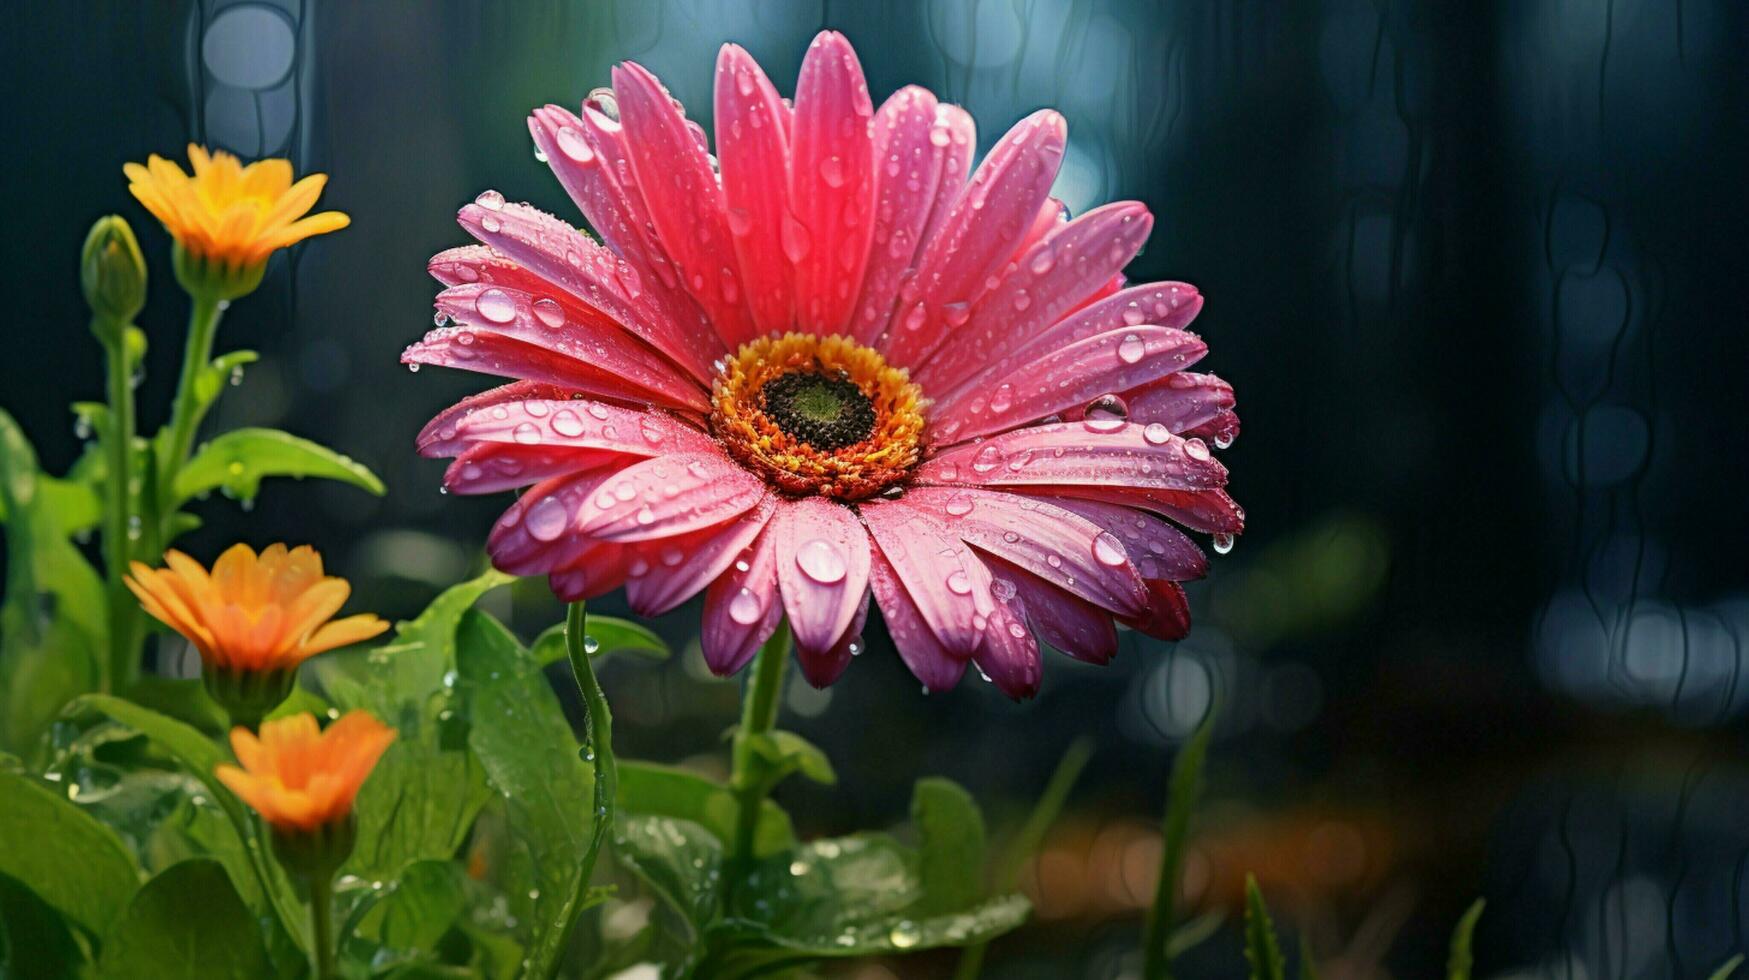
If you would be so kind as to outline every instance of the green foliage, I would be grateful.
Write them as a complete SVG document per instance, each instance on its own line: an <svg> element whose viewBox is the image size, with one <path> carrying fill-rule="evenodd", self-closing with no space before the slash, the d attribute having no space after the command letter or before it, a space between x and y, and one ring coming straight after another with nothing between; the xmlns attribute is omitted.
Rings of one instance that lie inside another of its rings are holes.
<svg viewBox="0 0 1749 980"><path fill-rule="evenodd" d="M527 891L508 896L525 928L521 936L527 952L530 974L546 975L559 960L583 890L578 876L586 877L590 869L592 820L588 811L594 779L592 767L579 756L569 724L537 661L498 623L482 613L470 612L462 618L458 638L459 664L472 725L468 744L484 767L492 786L504 795L509 833L532 876Z"/></svg>
<svg viewBox="0 0 1749 980"><path fill-rule="evenodd" d="M105 940L98 971L102 976L153 978L183 977L222 980L253 980L273 974L256 922L240 897L222 865L212 860L191 860L174 865L152 879L135 894Z"/></svg>
<svg viewBox="0 0 1749 980"><path fill-rule="evenodd" d="M967 791L950 780L938 776L918 780L913 789L911 815L919 833L920 873L924 894L919 904L919 912L934 913L969 907L984 896L985 830L982 812Z"/></svg>
<svg viewBox="0 0 1749 980"><path fill-rule="evenodd" d="M88 488L39 473L36 452L10 415L0 410L0 511L4 512L7 555L4 600L0 607L0 673L7 681L0 695L0 749L25 754L65 702L99 684L108 645L109 633L103 582L68 538L95 524L98 503Z"/></svg>
<svg viewBox="0 0 1749 980"><path fill-rule="evenodd" d="M1485 900L1478 898L1468 908L1455 927L1451 940L1447 974L1449 980L1470 980L1473 963L1473 933L1485 907Z"/></svg>
<svg viewBox="0 0 1749 980"><path fill-rule="evenodd" d="M727 787L685 770L657 764L620 760L618 799L621 810L631 814L665 817L697 824L724 845L733 840L736 809L734 797ZM767 856L794 846L795 836L789 815L773 801L764 800L755 832L754 849L756 856Z"/></svg>
<svg viewBox="0 0 1749 980"><path fill-rule="evenodd" d="M1245 930L1245 956L1250 968L1249 977L1253 980L1285 980L1285 966L1269 911L1254 876L1247 874Z"/></svg>
<svg viewBox="0 0 1749 980"><path fill-rule="evenodd" d="M642 625L620 618L592 614L588 615L586 650L592 659L622 654L653 661L662 661L672 656L672 650L657 634ZM531 647L535 660L543 666L567 659L565 624L559 623L542 632Z"/></svg>
<svg viewBox="0 0 1749 980"><path fill-rule="evenodd" d="M1744 954L1736 954L1709 975L1709 980L1730 980L1739 966L1744 962L1745 958Z"/></svg>
<svg viewBox="0 0 1749 980"><path fill-rule="evenodd" d="M15 879L34 893L41 901L92 936L103 937L139 883L139 872L135 861L115 833L78 808L65 797L23 775L0 771L0 840L8 843L0 849L0 874Z"/></svg>
<svg viewBox="0 0 1749 980"><path fill-rule="evenodd" d="M268 476L310 477L323 478L351 484L379 496L386 492L381 482L367 467L316 443L275 430L256 428L243 428L224 433L201 446L177 474L172 485L172 504L177 504L216 489L234 498L249 499L258 494L261 480Z"/></svg>

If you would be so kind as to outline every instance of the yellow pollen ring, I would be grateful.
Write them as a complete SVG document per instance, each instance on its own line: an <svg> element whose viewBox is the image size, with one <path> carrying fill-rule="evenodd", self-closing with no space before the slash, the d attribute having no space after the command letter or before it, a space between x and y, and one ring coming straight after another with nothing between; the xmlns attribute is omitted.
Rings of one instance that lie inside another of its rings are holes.
<svg viewBox="0 0 1749 980"><path fill-rule="evenodd" d="M793 332L746 342L726 362L713 388L712 431L732 457L781 491L793 496L821 496L848 501L868 498L903 480L922 457L925 401L905 370L889 366L879 353L844 336L817 337ZM765 385L783 376L798 373L818 374L851 382L867 397L876 417L867 439L835 449L818 448L790 433L765 411Z"/></svg>

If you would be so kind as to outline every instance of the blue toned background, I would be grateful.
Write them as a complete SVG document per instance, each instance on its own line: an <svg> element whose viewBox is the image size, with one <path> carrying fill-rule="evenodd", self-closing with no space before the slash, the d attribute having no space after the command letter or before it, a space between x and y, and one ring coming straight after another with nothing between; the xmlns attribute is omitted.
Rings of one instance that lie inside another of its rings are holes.
<svg viewBox="0 0 1749 980"><path fill-rule="evenodd" d="M988 976L1117 978L1129 970L1160 844L1154 826L1175 746L1214 696L1226 706L1186 886L1200 908L1232 907L1246 870L1257 870L1289 931L1304 931L1333 980L1435 976L1451 922L1476 893L1490 900L1479 934L1480 976L1576 980L1704 978L1749 930L1749 765L1744 764L1749 612L1748 292L1749 8L1729 0L1230 0L941 0L930 2L357 3L328 0L18 4L0 41L7 235L0 236L0 290L9 300L0 402L33 433L50 468L69 464L79 447L64 403L101 394L100 357L85 328L74 263L88 222L118 209L140 229L156 278L144 324L156 343L141 390L143 418L160 420L173 386L184 300L170 285L165 235L126 194L120 164L197 141L334 175L325 203L352 213L354 226L275 259L265 288L228 314L219 344L262 351L215 424L273 424L336 446L370 465L391 487L384 500L331 484L271 484L246 518L217 498L188 547L204 559L238 536L313 542L358 586L358 607L405 615L473 565L500 500L440 497L440 466L411 452L417 426L482 379L399 367L398 352L430 324L429 254L464 240L453 211L486 187L578 219L530 145L523 118L534 105L578 102L620 58L644 62L708 125L713 54L728 39L747 46L787 94L809 37L825 26L850 35L877 96L914 81L971 110L985 144L1040 104L1063 110L1072 139L1056 192L1075 213L1108 199L1142 199L1159 223L1131 278L1184 278L1203 289L1210 367L1235 384L1246 431L1226 456L1252 529L1192 593L1196 630L1176 647L1129 635L1111 668L1051 660L1041 698L1017 707L977 682L923 697L881 635L830 692L793 682L785 706L793 727L830 749L843 780L833 793L793 784L778 791L808 834L902 820L911 779L940 772L970 785L999 829L1012 828L1072 736L1095 736L1093 763L1027 880L1036 923L993 948ZM711 764L737 689L707 676L694 648L674 663L607 666L623 755ZM495 610L528 636L560 615L532 582ZM1186 976L1219 979L1239 971L1231 928L1186 958ZM914 958L864 970L862 977L942 975L952 961ZM657 625L682 642L698 616L689 605ZM160 668L180 670L184 651L163 647Z"/></svg>

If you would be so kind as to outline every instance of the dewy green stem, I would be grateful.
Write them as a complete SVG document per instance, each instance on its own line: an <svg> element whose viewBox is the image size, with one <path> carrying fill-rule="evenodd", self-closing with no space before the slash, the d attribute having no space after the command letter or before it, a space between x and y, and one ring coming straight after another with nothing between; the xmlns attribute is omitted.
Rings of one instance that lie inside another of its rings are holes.
<svg viewBox="0 0 1749 980"><path fill-rule="evenodd" d="M785 669L789 658L790 632L786 621L780 621L775 631L758 653L752 674L744 689L742 719L734 741L730 787L737 800L737 815L731 864L744 864L752 858L756 824L768 787L754 770L755 760L750 737L768 732L776 726Z"/></svg>
<svg viewBox="0 0 1749 980"><path fill-rule="evenodd" d="M586 897L594 866L613 824L617 791L617 763L612 750L612 717L606 698L594 672L586 646L586 605L580 601L571 604L567 611L566 646L571 665L586 711L586 740L582 751L584 759L593 763L594 780L593 831L580 871L565 930L566 937L560 948L568 947L570 931L574 928ZM556 976L559 963L555 960L553 967Z"/></svg>
<svg viewBox="0 0 1749 980"><path fill-rule="evenodd" d="M93 331L110 338L105 344L110 422L104 435L109 477L106 486L104 541L110 647L107 668L102 680L106 691L117 692L127 689L139 664L132 639L135 603L124 582L134 531L134 518L129 485L133 470L132 452L135 424L131 370L126 350L126 326L117 324L111 329Z"/></svg>
<svg viewBox="0 0 1749 980"><path fill-rule="evenodd" d="M159 484L157 498L166 504L174 499L171 493L175 478L192 449L195 436L209 400L200 398L196 390L199 380L209 368L215 336L225 303L214 294L194 294L181 371L173 404L167 444L158 467Z"/></svg>
<svg viewBox="0 0 1749 980"><path fill-rule="evenodd" d="M338 976L335 966L336 952L332 925L333 901L331 872L326 871L310 876L309 883L314 950L318 980L330 980Z"/></svg>

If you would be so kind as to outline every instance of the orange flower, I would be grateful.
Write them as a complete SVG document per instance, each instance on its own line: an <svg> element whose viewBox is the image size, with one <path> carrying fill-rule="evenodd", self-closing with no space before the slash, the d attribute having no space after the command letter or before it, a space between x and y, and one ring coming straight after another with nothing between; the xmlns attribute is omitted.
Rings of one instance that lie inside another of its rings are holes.
<svg viewBox="0 0 1749 980"><path fill-rule="evenodd" d="M373 614L361 614L330 622L351 592L346 579L324 576L320 555L307 545L288 550L284 544L269 545L259 556L248 546L239 542L217 559L211 573L185 554L171 549L164 558L168 568L154 569L135 561L126 582L148 613L175 629L197 647L206 668L237 672L289 671L314 654L366 640L382 633L389 625Z"/></svg>
<svg viewBox="0 0 1749 980"><path fill-rule="evenodd" d="M240 726L232 730L231 743L241 768L223 763L215 768L216 776L263 817L272 828L283 833L310 833L347 819L358 791L398 733L365 711L355 709L322 731L313 714L304 713L262 723L259 737Z"/></svg>
<svg viewBox="0 0 1749 980"><path fill-rule="evenodd" d="M123 165L131 193L159 220L182 247L195 258L233 267L261 265L272 252L313 236L339 230L351 223L346 213L330 211L308 216L326 182L326 174L311 174L294 183L291 163L283 159L265 159L243 166L235 156L222 152L211 153L192 143L187 150L194 174L190 178L177 164L152 154L145 166L132 162Z"/></svg>

